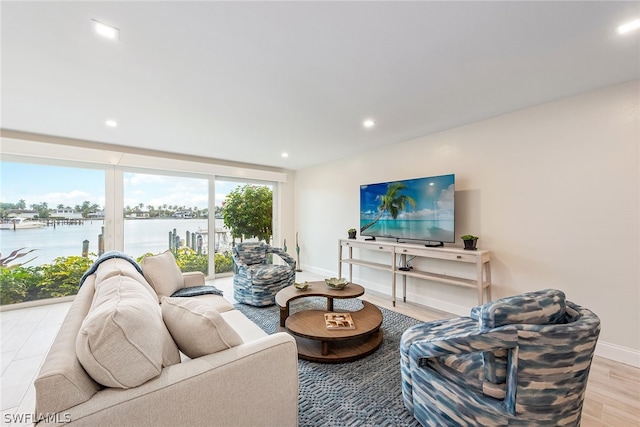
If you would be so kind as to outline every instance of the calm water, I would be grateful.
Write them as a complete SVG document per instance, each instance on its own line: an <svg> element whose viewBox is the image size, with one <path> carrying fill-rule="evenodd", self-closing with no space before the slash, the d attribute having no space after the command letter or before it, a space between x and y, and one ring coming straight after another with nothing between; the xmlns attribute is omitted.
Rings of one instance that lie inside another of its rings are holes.
<svg viewBox="0 0 640 427"><path fill-rule="evenodd" d="M389 220L381 219L372 226L365 230L365 234L381 236L392 236L401 238L450 242L454 240L454 220ZM361 227L369 223L369 220L361 219L360 224Z"/></svg>
<svg viewBox="0 0 640 427"><path fill-rule="evenodd" d="M35 256L38 257L26 265L30 266L50 263L57 257L63 256L82 255L83 240L89 240L89 252L98 253L98 235L102 232L103 220L86 221L84 225L66 225L50 226L39 229L14 230L0 230L0 249L1 257L8 256L12 251L23 247L37 250L20 260L25 260ZM147 220L124 220L125 247L124 251L133 257L137 257L145 253L158 253L169 249L169 232L175 228L177 233L184 240L186 236L186 231L196 232L200 229L206 230L208 226L208 219L151 219ZM216 229L222 228L222 220L216 219Z"/></svg>

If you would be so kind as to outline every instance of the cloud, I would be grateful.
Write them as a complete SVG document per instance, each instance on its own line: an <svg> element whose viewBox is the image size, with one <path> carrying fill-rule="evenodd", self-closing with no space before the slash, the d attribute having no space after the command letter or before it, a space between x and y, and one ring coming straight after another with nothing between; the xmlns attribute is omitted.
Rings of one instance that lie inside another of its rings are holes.
<svg viewBox="0 0 640 427"><path fill-rule="evenodd" d="M437 202L437 205L440 210L454 210L454 185L452 184L446 189L441 191L440 197Z"/></svg>

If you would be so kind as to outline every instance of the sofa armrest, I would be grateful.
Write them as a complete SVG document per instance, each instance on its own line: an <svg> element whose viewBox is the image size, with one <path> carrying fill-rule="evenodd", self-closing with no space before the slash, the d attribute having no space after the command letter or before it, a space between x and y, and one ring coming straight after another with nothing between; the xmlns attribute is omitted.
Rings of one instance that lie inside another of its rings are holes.
<svg viewBox="0 0 640 427"><path fill-rule="evenodd" d="M107 422L111 425L144 425L165 426L188 425L224 425L245 426L268 425L296 426L298 418L298 379L297 350L295 340L286 333L276 333L221 352L186 361L163 369L161 375L138 387L130 389L106 389L96 393L90 400L65 411L72 425L92 426Z"/></svg>
<svg viewBox="0 0 640 427"><path fill-rule="evenodd" d="M183 280L183 287L187 288L188 287L201 286L205 285L205 277L203 273L199 271L192 272L182 272Z"/></svg>

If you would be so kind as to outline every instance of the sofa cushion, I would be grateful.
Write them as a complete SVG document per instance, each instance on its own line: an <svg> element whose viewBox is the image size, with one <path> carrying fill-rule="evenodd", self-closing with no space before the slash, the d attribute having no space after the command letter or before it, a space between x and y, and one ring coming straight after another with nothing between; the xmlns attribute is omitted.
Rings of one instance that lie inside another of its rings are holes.
<svg viewBox="0 0 640 427"><path fill-rule="evenodd" d="M161 306L163 319L178 347L183 353L192 359L227 349L242 344L243 340L238 334L221 316L217 311L196 298L163 297Z"/></svg>
<svg viewBox="0 0 640 427"><path fill-rule="evenodd" d="M127 276L113 276L96 285L95 295L89 312L83 322L76 340L76 353L79 361L90 376L97 382L107 387L126 388L135 387L159 375L163 366L169 366L180 362L179 352L162 320L160 308L156 300L144 287L141 283Z"/></svg>
<svg viewBox="0 0 640 427"><path fill-rule="evenodd" d="M254 341L263 338L268 335L267 333L238 310L233 309L225 312L220 312L221 317L227 322L245 343Z"/></svg>
<svg viewBox="0 0 640 427"><path fill-rule="evenodd" d="M160 298L164 296L168 297L178 290L182 288L184 284L182 274L171 251L168 250L158 255L144 257L140 263L143 270L144 276Z"/></svg>

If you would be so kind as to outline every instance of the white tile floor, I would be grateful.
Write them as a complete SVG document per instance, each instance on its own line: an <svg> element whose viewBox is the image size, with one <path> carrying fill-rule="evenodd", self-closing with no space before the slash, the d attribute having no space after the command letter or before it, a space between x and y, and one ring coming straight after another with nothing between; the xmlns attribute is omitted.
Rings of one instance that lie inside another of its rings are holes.
<svg viewBox="0 0 640 427"><path fill-rule="evenodd" d="M29 422L16 422L16 418L23 414L33 414L35 406L35 391L33 382L39 371L42 363L69 309L71 302L63 302L46 305L0 312L0 413L2 425L21 426L33 424ZM234 303L233 295L232 276L209 282L224 292L225 298ZM298 273L296 281L313 280L323 280L320 276L309 273Z"/></svg>

